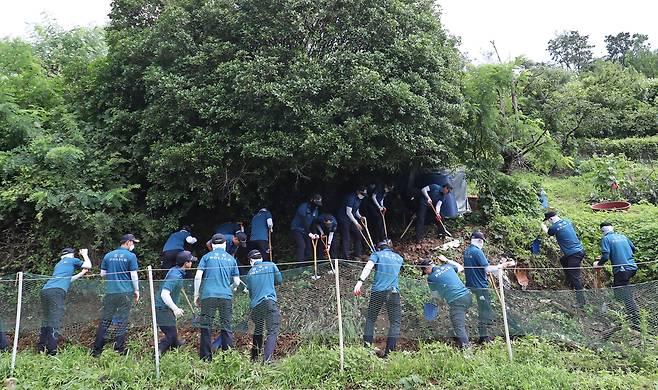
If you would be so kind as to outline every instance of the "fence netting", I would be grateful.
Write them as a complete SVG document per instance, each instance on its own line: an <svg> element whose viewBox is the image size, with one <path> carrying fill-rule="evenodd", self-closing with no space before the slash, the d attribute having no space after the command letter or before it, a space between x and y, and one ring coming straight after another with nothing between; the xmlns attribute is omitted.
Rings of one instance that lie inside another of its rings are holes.
<svg viewBox="0 0 658 390"><path fill-rule="evenodd" d="M658 335L658 280L627 287L622 295L610 288L585 290L586 306L577 305L576 292L569 290L524 291L507 286L504 291L511 337L536 336L581 346L618 345L632 345L640 337ZM304 342L316 342L337 346L339 321L337 307L335 276L329 263L323 263L318 267L316 279L313 266L282 270L283 283L277 287L280 333L274 357L278 358L292 352ZM415 349L419 343L438 340L452 342L454 334L448 305L440 300L438 316L429 322L424 316L424 304L433 300L426 279L413 267L405 266L399 278L399 329L397 349ZM352 293L363 264L343 261L340 266L340 297L343 331L347 345L362 345L369 305L382 307L374 321L373 342L381 346L385 344L390 326L388 311L396 311L390 301L377 302L381 297L371 293L372 277L364 284L362 297L355 297ZM96 276L82 278L72 283L66 297L66 307L60 326L60 348L67 344L83 345L91 348L99 321L105 282ZM35 348L43 320L41 290L49 277L24 273L19 349ZM136 353L153 353L151 305L147 272L139 270L140 298L130 311L127 346ZM199 335L198 309L193 301L193 271L189 271L178 305L185 313L177 322L179 337L190 347L198 351ZM234 294L232 305L232 325L237 349L249 349L254 328L248 294L240 288ZM11 345L14 331L18 290L15 274L0 278L0 325ZM489 335L494 337L504 336L504 328L499 293L492 287L488 291L491 302L488 324ZM477 342L481 332L476 295L472 294L470 307L466 310L465 323L470 342ZM631 319L627 305L631 295L637 307L637 320ZM121 324L113 320L107 335L108 342L112 341ZM162 273L155 272L154 288L156 297L162 284ZM213 326L213 338L219 335L219 315Z"/></svg>

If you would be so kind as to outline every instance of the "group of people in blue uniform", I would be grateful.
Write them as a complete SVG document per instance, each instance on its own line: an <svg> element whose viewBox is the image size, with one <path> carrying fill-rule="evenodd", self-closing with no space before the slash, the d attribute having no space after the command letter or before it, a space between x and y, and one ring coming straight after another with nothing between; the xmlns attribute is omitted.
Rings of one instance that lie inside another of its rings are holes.
<svg viewBox="0 0 658 390"><path fill-rule="evenodd" d="M169 236L163 247L161 259L166 275L156 297L156 321L164 336L158 346L161 353L183 344L178 338L176 319L185 313L179 304L181 294L186 295L184 281L188 272L194 268L193 303L200 311L197 321L200 331L199 356L209 361L217 349L226 350L234 346L232 330L234 294L240 290L249 294L252 320L255 328L251 351L254 361L262 355L265 362L271 361L280 327L280 317L275 286L282 283L282 275L272 258L271 236L274 226L272 214L264 207L253 216L249 237L242 223L229 222L220 225L206 245L209 251L199 260L184 247L198 242L187 226ZM372 270L376 269L364 330L363 342L368 347L374 342L374 324L382 308L386 308L390 326L384 356L395 349L400 330L401 311L398 277L404 263L403 257L394 251L385 229L386 197L393 187L383 186L377 188L360 187L345 196L336 215L321 212L322 197L316 193L298 207L291 223L291 231L297 248L295 257L300 262L310 257L310 241L322 239L327 253L340 250L339 256L346 260L353 241L355 257L363 254L362 242L367 242L363 230L367 225L365 214L369 215L378 244L373 247L354 289L354 296L362 295L362 287ZM435 301L441 299L447 304L456 340L460 348L470 345L465 325L465 316L475 298L477 307L479 343L491 341L490 327L493 323L489 276L515 264L511 261L492 266L483 251L486 239L482 232L474 231L463 254L463 266L440 255L439 263L425 258L414 265L427 277L429 289ZM102 353L109 327L115 325L114 350L126 354L126 334L131 307L139 301L138 259L133 251L139 240L132 234L124 234L118 248L106 254L100 265L100 273L106 282L92 355L97 357ZM64 248L50 278L41 291L42 325L37 348L49 354L55 354L67 292L71 283L93 268L86 250L78 251L82 260L76 257L74 248ZM631 328L640 329L639 313L629 283L637 271L634 255L636 248L627 237L614 231L610 222L600 224L602 233L600 258L593 265L599 267L609 260L613 267L615 294L624 304ZM560 260L569 284L575 290L578 307L586 304L581 275L581 264L586 254L572 224L549 209L540 228L549 236L555 237L563 255ZM417 239L421 240L425 213L434 212L440 235L442 201L452 188L449 183L441 186L432 184L419 189L417 216ZM235 257L239 248L248 248L248 267L241 267ZM212 330L217 315L220 323L220 334L213 340ZM342 236L340 249L335 248L334 235L337 231ZM3 332L0 338L0 348L8 346ZM465 273L465 283L457 276L461 271ZM379 216L383 225L377 224L375 216Z"/></svg>

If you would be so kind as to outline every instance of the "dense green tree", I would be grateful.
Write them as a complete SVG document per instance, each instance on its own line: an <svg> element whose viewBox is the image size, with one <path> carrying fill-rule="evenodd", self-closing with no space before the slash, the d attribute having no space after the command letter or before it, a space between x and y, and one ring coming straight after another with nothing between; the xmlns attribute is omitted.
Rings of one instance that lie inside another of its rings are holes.
<svg viewBox="0 0 658 390"><path fill-rule="evenodd" d="M517 166L529 165L534 168L545 171L568 163L563 157L548 128L540 116L524 113L525 102L529 100L528 87L534 80L534 70L525 66L526 61L521 58L512 63L492 65L483 65L469 68L465 76L465 93L469 115L466 127L469 129L468 145L464 157L470 164L484 168L498 167L507 172ZM532 114L532 108L526 111Z"/></svg>
<svg viewBox="0 0 658 390"><path fill-rule="evenodd" d="M0 233L4 243L1 248L5 261L0 268L28 268L34 270L44 270L50 267L48 262L62 245L105 244L129 218L120 212L133 196L131 192L135 187L124 180L121 173L130 162L117 153L106 154L86 140L86 134L94 131L78 118L73 102L68 102L64 92L70 88L64 76L53 73L44 67L45 61L31 45L19 40L1 40L0 45L0 181L2 185L0 189ZM65 73L80 62L62 62L60 72Z"/></svg>
<svg viewBox="0 0 658 390"><path fill-rule="evenodd" d="M615 35L607 35L604 40L606 44L606 48L608 53L607 58L608 60L622 64L626 64L627 56L632 52L636 52L642 50L646 50L649 48L647 42L649 38L647 35L635 33L631 35L629 32L622 32Z"/></svg>
<svg viewBox="0 0 658 390"><path fill-rule="evenodd" d="M658 133L658 108L655 99L650 96L651 85L644 76L632 68L625 68L620 65L606 61L597 61L593 67L555 92L548 103L549 110L556 113L560 132L558 136L564 149L569 151L573 144L574 138L587 137L611 137L615 138L652 135Z"/></svg>
<svg viewBox="0 0 658 390"><path fill-rule="evenodd" d="M230 204L238 198L247 211L267 196L271 199L285 190L284 204L287 208L295 196L290 190L309 188L330 181L340 183L356 178L356 172L395 172L408 166L451 164L464 132L457 124L464 115L459 85L462 65L453 40L444 31L431 0L363 0L318 2L309 0L249 0L231 1L177 0L165 2L149 0L115 0L108 31L109 55L98 78L98 93L94 96L105 131L100 135L110 150L125 150L137 167L132 181L141 185L146 192L146 206L154 212L180 216L199 205L208 208Z"/></svg>
<svg viewBox="0 0 658 390"><path fill-rule="evenodd" d="M570 31L559 34L554 38L549 40L547 49L553 61L571 70L578 71L584 69L592 62L593 56L592 49L594 46L589 44L589 35L582 35L577 31Z"/></svg>

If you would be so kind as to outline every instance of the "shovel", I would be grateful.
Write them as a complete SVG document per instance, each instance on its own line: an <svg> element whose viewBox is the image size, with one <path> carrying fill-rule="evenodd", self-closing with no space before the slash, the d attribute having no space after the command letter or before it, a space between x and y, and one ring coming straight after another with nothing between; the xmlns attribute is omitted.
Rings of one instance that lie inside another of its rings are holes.
<svg viewBox="0 0 658 390"><path fill-rule="evenodd" d="M445 235L452 238L453 237L449 231L446 228L433 203L432 202L428 202L431 207L431 208L434 213L435 218L436 220L441 226L445 233Z"/></svg>
<svg viewBox="0 0 658 390"><path fill-rule="evenodd" d="M314 271L314 275L310 277L312 280L316 280L320 279L320 277L317 272L317 249L318 239L312 237L311 241L313 249L313 257Z"/></svg>

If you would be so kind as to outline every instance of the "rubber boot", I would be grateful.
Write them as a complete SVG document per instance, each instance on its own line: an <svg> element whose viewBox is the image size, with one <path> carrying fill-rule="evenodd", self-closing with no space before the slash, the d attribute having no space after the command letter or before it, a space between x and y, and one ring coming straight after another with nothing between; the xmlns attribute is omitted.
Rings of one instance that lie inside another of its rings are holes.
<svg viewBox="0 0 658 390"><path fill-rule="evenodd" d="M51 332L53 328L45 327L41 327L40 329L40 333L37 345L37 351L38 353L45 352L46 350L46 346L48 338L48 336L49 328Z"/></svg>
<svg viewBox="0 0 658 390"><path fill-rule="evenodd" d="M222 350L225 351L233 347L233 340L232 336L230 332L225 330L221 330L220 333Z"/></svg>
<svg viewBox="0 0 658 390"><path fill-rule="evenodd" d="M265 345L264 350L264 362L268 364L271 360L275 349L277 337L277 334L268 334Z"/></svg>
<svg viewBox="0 0 658 390"><path fill-rule="evenodd" d="M365 336L363 337L364 347L366 348L370 348L372 345L373 341L373 337L371 336Z"/></svg>
<svg viewBox="0 0 658 390"><path fill-rule="evenodd" d="M389 353L389 352L394 351L396 346L397 340L395 337L388 337L387 340L386 346L382 356L382 357L386 358Z"/></svg>
<svg viewBox="0 0 658 390"><path fill-rule="evenodd" d="M261 335L254 335L252 341L251 358L252 362L253 362L257 361L260 354L260 351L262 347L263 340L263 336Z"/></svg>

